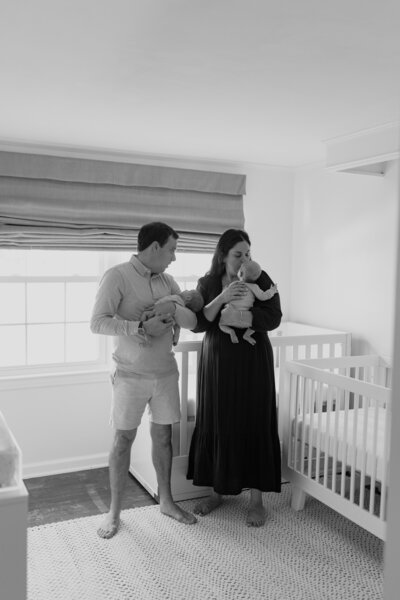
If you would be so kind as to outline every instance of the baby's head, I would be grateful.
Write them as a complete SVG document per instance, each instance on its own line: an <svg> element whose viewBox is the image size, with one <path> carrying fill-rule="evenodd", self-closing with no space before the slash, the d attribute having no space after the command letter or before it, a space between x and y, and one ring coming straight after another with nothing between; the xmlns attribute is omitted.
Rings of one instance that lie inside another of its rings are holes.
<svg viewBox="0 0 400 600"><path fill-rule="evenodd" d="M254 282L260 277L262 270L260 266L257 262L251 260L242 264L239 273L239 279L246 282Z"/></svg>
<svg viewBox="0 0 400 600"><path fill-rule="evenodd" d="M181 296L185 302L185 306L194 312L198 312L202 309L204 305L204 301L202 295L196 290L186 290L181 293Z"/></svg>

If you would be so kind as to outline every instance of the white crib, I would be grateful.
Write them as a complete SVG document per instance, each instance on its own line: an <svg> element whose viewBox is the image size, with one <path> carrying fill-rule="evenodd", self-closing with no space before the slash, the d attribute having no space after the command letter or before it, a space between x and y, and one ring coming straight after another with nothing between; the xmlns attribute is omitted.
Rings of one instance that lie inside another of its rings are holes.
<svg viewBox="0 0 400 600"><path fill-rule="evenodd" d="M385 540L390 436L391 402L391 370L388 364L377 355L362 356L348 356L286 362L284 369L285 402L281 402L280 411L283 445L283 476L292 483L292 507L297 510L303 508L308 493L380 538Z"/></svg>
<svg viewBox="0 0 400 600"><path fill-rule="evenodd" d="M180 373L181 422L173 426L173 459L171 481L172 492L175 499L180 500L199 497L209 494L209 489L196 486L186 479L189 447L195 423L196 403L197 369L201 340L180 342L175 350ZM283 322L280 327L269 333L274 355L278 410L279 415L279 390L282 386L283 368L285 361L292 359L316 357L343 356L350 352L351 337L349 333L290 322ZM158 495L157 481L151 458L151 443L147 415L145 415L134 442L130 467L130 472L149 492L156 499Z"/></svg>

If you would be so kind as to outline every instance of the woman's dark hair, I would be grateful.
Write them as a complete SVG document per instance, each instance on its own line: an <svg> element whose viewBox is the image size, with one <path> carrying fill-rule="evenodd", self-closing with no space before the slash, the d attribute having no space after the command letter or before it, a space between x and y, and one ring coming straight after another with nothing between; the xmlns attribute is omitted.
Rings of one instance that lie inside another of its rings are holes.
<svg viewBox="0 0 400 600"><path fill-rule="evenodd" d="M211 265L208 275L219 276L223 274L225 267L224 259L225 259L231 249L239 242L244 241L251 245L251 243L248 235L245 231L237 229L228 229L220 237L213 256Z"/></svg>
<svg viewBox="0 0 400 600"><path fill-rule="evenodd" d="M155 241L159 243L161 247L165 245L171 235L174 239L178 239L179 236L176 231L166 224L162 222L151 222L143 225L138 234L137 248L139 252L143 251Z"/></svg>

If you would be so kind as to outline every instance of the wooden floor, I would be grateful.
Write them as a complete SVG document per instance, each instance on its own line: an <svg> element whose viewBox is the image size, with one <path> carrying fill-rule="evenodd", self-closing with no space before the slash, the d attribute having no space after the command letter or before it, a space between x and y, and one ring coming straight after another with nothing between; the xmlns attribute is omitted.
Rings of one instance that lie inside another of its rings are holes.
<svg viewBox="0 0 400 600"><path fill-rule="evenodd" d="M108 473L108 468L99 468L50 476L25 479L24 482L29 494L29 506L28 523L29 527L104 513L108 511L110 500L110 495ZM132 508L156 504L156 502L144 488L129 474L122 509Z"/></svg>

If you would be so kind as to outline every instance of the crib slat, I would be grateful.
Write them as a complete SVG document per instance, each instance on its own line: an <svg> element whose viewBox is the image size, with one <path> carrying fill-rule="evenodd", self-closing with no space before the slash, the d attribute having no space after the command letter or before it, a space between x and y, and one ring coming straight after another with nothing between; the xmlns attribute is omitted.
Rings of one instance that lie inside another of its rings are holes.
<svg viewBox="0 0 400 600"><path fill-rule="evenodd" d="M316 397L315 382L312 381L312 379L309 379L310 395L310 406L309 410L310 416L310 425L308 429L308 450L309 454L308 461L308 477L311 478L312 476L313 449L314 444L313 443L314 421L315 410L316 404Z"/></svg>
<svg viewBox="0 0 400 600"><path fill-rule="evenodd" d="M325 449L324 472L324 476L323 483L324 487L328 487L328 469L329 457L331 456L330 449L330 427L332 408L332 387L330 386L328 387L327 402L326 429L325 436Z"/></svg>
<svg viewBox="0 0 400 600"><path fill-rule="evenodd" d="M391 405L389 402L389 406L387 406L385 414L384 435L383 470L383 474L381 484L381 491L380 514L380 520L386 520L386 512L387 490L387 479L388 471L387 467L389 460L389 455L391 432Z"/></svg>
<svg viewBox="0 0 400 600"><path fill-rule="evenodd" d="M306 424L305 426L306 404L306 384L307 380L305 378L301 378L302 385L301 392L300 410L301 418L301 445L300 464L299 471L304 475L305 452L306 440L305 430Z"/></svg>
<svg viewBox="0 0 400 600"><path fill-rule="evenodd" d="M188 452L188 436L187 432L188 426L188 413L187 409L188 401L188 361L189 351L183 351L182 354L181 386L181 410L180 433L180 448L179 455L186 455Z"/></svg>
<svg viewBox="0 0 400 600"><path fill-rule="evenodd" d="M378 405L375 403L373 410L374 412L374 422L373 441L373 445L371 457L372 465L372 471L370 479L370 494L369 511L372 515L374 512L375 502L376 484L377 462L377 448L378 420Z"/></svg>
<svg viewBox="0 0 400 600"><path fill-rule="evenodd" d="M350 475L351 479L350 490L350 500L353 504L355 500L355 487L357 452L357 431L359 410L359 406L360 396L354 393L354 414L352 436L352 441L351 439L352 447L351 466Z"/></svg>
<svg viewBox="0 0 400 600"><path fill-rule="evenodd" d="M298 400L299 378L296 374L291 374L290 377L290 408L289 413L290 417L289 427L293 427L293 434L291 437L292 443L289 444L288 457L290 466L295 469L297 468L298 433Z"/></svg>
<svg viewBox="0 0 400 600"><path fill-rule="evenodd" d="M315 382L317 385L317 390L318 396L321 400L318 403L318 425L317 429L316 452L316 479L319 483L320 475L320 469L321 447L321 441L322 419L322 407L323 409L322 403L323 399L322 388L322 382Z"/></svg>
<svg viewBox="0 0 400 600"><path fill-rule="evenodd" d="M360 489L360 507L364 508L364 502L366 479L367 455L367 429L368 417L369 405L368 400L364 395L362 404L363 410L362 437L361 456L362 454L361 466Z"/></svg>
<svg viewBox="0 0 400 600"><path fill-rule="evenodd" d="M333 395L333 390L336 390L336 395L332 399L334 403L332 407L334 414L334 429L333 438L332 443L333 441L332 464L332 490L335 494L336 490L336 484L337 462L338 440L339 418L339 412L336 405L337 399L337 388L332 388L332 397Z"/></svg>
<svg viewBox="0 0 400 600"><path fill-rule="evenodd" d="M344 433L342 445L341 470L341 485L340 494L342 498L345 496L346 474L347 457L348 447L348 427L349 395L342 394L344 397L342 406L342 397L341 400L340 406L344 411Z"/></svg>

